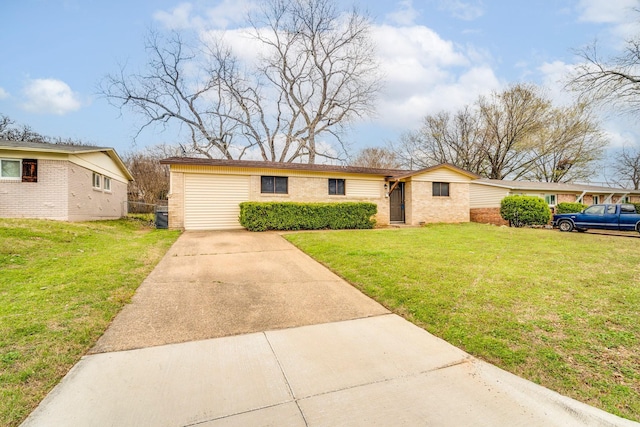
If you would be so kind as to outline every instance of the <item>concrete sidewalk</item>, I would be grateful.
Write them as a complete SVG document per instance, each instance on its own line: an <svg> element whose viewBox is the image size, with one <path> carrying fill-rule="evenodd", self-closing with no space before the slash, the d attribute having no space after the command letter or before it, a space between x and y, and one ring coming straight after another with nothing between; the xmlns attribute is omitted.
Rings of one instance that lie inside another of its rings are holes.
<svg viewBox="0 0 640 427"><path fill-rule="evenodd" d="M139 290L133 302L120 313L91 354L81 360L22 425L29 426L413 426L485 425L490 426L624 426L639 425L554 393L476 359L379 306L275 234L219 233L184 233Z"/></svg>

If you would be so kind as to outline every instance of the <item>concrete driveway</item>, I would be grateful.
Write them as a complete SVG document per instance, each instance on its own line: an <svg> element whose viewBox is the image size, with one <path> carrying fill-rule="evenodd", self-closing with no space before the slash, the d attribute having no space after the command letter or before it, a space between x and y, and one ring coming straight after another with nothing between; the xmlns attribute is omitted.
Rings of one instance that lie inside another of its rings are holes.
<svg viewBox="0 0 640 427"><path fill-rule="evenodd" d="M639 425L562 396L478 360L384 309L274 233L224 232L188 232L183 234L139 289L131 304L123 309L89 355L85 356L24 422L25 426L424 426L478 425L485 426L614 426Z"/></svg>

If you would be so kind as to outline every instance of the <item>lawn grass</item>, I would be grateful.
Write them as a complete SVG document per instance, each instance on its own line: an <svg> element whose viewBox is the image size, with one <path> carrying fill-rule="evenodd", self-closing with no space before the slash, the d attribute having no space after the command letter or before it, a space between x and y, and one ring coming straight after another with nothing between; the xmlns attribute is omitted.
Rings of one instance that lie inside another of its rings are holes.
<svg viewBox="0 0 640 427"><path fill-rule="evenodd" d="M286 238L382 304L439 337L488 362L568 396L632 420L640 421L640 239L536 229L518 229L470 223L456 225L438 224L416 229L400 229L303 233L289 234Z"/></svg>
<svg viewBox="0 0 640 427"><path fill-rule="evenodd" d="M151 229L146 222L133 219L79 223L68 223L52 221L0 219L0 425L18 425L50 390L97 340L117 313L130 299L136 289L178 236L177 232Z"/></svg>

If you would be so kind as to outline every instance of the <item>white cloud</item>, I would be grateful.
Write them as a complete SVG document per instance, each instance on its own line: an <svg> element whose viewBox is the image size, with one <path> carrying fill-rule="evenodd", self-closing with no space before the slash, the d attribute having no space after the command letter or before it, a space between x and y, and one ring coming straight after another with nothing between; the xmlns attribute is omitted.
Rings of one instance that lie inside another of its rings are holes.
<svg viewBox="0 0 640 427"><path fill-rule="evenodd" d="M191 3L181 3L169 12L165 11L157 11L153 14L153 18L163 24L165 28L173 30L182 30L200 26L202 22L201 18L197 17L192 17L191 14L193 7Z"/></svg>
<svg viewBox="0 0 640 427"><path fill-rule="evenodd" d="M413 25L415 21L419 16L419 13L413 6L412 0L405 0L398 3L399 9L392 12L386 15L386 19L390 22L402 26L406 26Z"/></svg>
<svg viewBox="0 0 640 427"><path fill-rule="evenodd" d="M55 79L35 79L28 82L23 91L25 98L25 102L21 105L25 110L38 113L45 113L61 115L78 110L82 104L78 97L65 82Z"/></svg>
<svg viewBox="0 0 640 427"><path fill-rule="evenodd" d="M473 102L478 96L500 88L501 84L491 68L486 63L489 57L477 49L460 47L442 38L432 30L424 26L396 27L383 25L374 27L373 36L378 47L378 52L382 70L385 76L385 90L378 102L378 123L395 128L411 129L417 127L424 116L443 110L454 110Z"/></svg>
<svg viewBox="0 0 640 427"><path fill-rule="evenodd" d="M484 3L480 0L473 1L449 0L439 0L439 9L450 12L453 17L463 20L470 21L478 18L484 14Z"/></svg>
<svg viewBox="0 0 640 427"><path fill-rule="evenodd" d="M597 0L580 0L578 4L578 9L580 12L579 20L587 22L604 23L621 23L627 21L630 13L632 13L633 9L638 7L638 0L617 0L613 1Z"/></svg>
<svg viewBox="0 0 640 427"><path fill-rule="evenodd" d="M610 27L610 35L614 37L610 44L617 45L618 48L622 47L624 42L629 39L640 31L640 23L637 21L640 14L637 10L640 5L638 0L617 0L613 1L597 0L580 0L577 6L579 14L578 19L583 22L589 22L599 24L608 24Z"/></svg>
<svg viewBox="0 0 640 427"><path fill-rule="evenodd" d="M170 11L157 11L153 14L153 18L161 23L165 28L175 30L184 30L188 29L203 30L208 28L225 29L241 23L245 21L248 11L255 7L254 3L249 0L224 0L214 7L200 9L194 7L193 3L181 3Z"/></svg>
<svg viewBox="0 0 640 427"><path fill-rule="evenodd" d="M9 94L4 88L0 87L0 99L5 99L9 97L10 96Z"/></svg>
<svg viewBox="0 0 640 427"><path fill-rule="evenodd" d="M553 62L545 62L537 69L542 75L542 82L554 104L563 105L568 105L575 101L574 95L565 88L568 77L575 69L575 65L565 63L565 62L557 60Z"/></svg>

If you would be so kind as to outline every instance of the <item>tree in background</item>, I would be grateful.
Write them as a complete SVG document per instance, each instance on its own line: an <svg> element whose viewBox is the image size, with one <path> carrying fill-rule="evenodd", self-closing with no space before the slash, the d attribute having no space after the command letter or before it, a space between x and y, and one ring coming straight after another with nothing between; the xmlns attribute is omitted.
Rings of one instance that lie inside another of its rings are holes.
<svg viewBox="0 0 640 427"><path fill-rule="evenodd" d="M473 105L467 106L453 114L442 112L425 117L423 125L419 130L404 134L398 143L391 144L392 149L405 167L416 168L426 167L441 163L449 163L484 177L494 179L528 179L552 182L566 182L589 177L607 142L586 104L578 104L567 107L555 107L537 86L525 84L517 84L503 91L480 97Z"/></svg>
<svg viewBox="0 0 640 427"><path fill-rule="evenodd" d="M123 156L123 161L131 173L135 180L130 183L128 191L130 202L133 203L137 202L149 205L154 205L163 200L167 200L170 186L169 173L169 167L166 165L161 165L160 160L170 157L176 157L184 154L184 148L180 146L174 146L166 144L158 144L135 152L127 153Z"/></svg>
<svg viewBox="0 0 640 427"><path fill-rule="evenodd" d="M45 136L35 131L28 125L19 125L7 116L0 113L0 140L11 141L44 143L66 145L90 145L78 139Z"/></svg>
<svg viewBox="0 0 640 427"><path fill-rule="evenodd" d="M582 98L611 106L619 107L631 113L637 113L640 109L640 34L636 36L626 42L624 52L618 56L607 58L601 57L596 43L578 51L578 55L583 59L582 63L575 67L567 86L571 89L579 93Z"/></svg>
<svg viewBox="0 0 640 427"><path fill-rule="evenodd" d="M249 152L258 152L262 160L283 162L304 161L315 164L317 157L336 158L339 150L345 151L341 133L352 120L371 114L379 84L378 68L369 34L370 21L355 10L343 13L332 0L270 0L260 3L261 11L248 17L250 28L245 35L259 47L261 55L255 64L242 63L230 47L225 45L222 33L212 31L202 35L192 47L177 33L164 37L151 32L146 44L149 60L145 71L139 74L125 74L125 70L104 79L101 91L118 108L130 108L146 119L140 130L152 124L177 123L187 129L192 150L211 158L239 159ZM317 142L321 138L338 141L333 151L322 148Z"/></svg>
<svg viewBox="0 0 640 427"><path fill-rule="evenodd" d="M401 165L394 152L388 149L380 147L368 147L360 150L352 159L349 164L353 166L373 168L384 169L398 169Z"/></svg>
<svg viewBox="0 0 640 427"><path fill-rule="evenodd" d="M614 157L612 164L615 171L615 183L624 188L631 188L635 190L640 189L640 145L632 148L624 147L618 155Z"/></svg>

